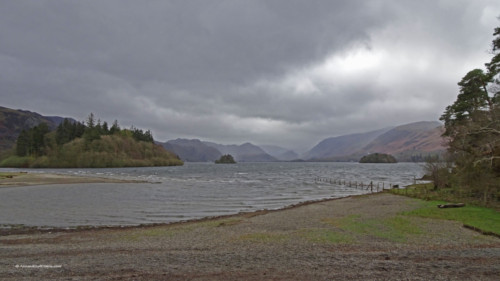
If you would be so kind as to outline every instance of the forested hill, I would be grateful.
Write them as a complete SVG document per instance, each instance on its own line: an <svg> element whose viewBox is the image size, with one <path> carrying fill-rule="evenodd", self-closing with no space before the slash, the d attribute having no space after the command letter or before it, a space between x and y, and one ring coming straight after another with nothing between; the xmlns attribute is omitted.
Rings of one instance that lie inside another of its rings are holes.
<svg viewBox="0 0 500 281"><path fill-rule="evenodd" d="M59 124L55 130L51 128L47 122L43 122L29 129L25 129L20 132L14 147L8 156L0 162L0 166L7 167L59 168L88 167L96 168L101 167L159 166L183 165L183 163L176 155L155 144L152 134L149 130L145 131L133 127L129 129L121 129L116 120L111 127L106 122L96 121L92 113L85 124L68 119Z"/></svg>
<svg viewBox="0 0 500 281"><path fill-rule="evenodd" d="M27 130L42 123L46 123L51 130L55 129L64 118L60 117L53 117L43 116L37 113L23 110L16 110L0 106L0 155L4 152L12 148L22 130Z"/></svg>

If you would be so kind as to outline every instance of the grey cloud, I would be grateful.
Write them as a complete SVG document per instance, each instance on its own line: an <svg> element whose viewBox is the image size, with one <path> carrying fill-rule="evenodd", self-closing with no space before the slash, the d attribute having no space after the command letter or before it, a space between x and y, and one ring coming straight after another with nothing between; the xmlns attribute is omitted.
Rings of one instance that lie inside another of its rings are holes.
<svg viewBox="0 0 500 281"><path fill-rule="evenodd" d="M264 1L131 1L73 1L39 0L35 1L4 1L0 3L0 94L3 106L27 109L51 115L64 115L82 119L91 111L101 118L110 121L117 119L125 125L134 125L152 129L157 139L196 137L225 142L262 142L305 148L326 137L422 120L435 120L456 95L456 83L469 67L481 67L488 57L486 52L500 9L500 4L489 0L473 1L321 1L278 0ZM371 57L349 58L353 50L378 55Z"/></svg>
<svg viewBox="0 0 500 281"><path fill-rule="evenodd" d="M6 52L38 64L65 67L100 69L111 74L125 77L132 80L160 79L179 84L228 81L237 83L260 76L279 73L288 67L319 59L347 41L366 36L365 28L383 20L373 17L366 17L355 1L335 2L330 9L324 9L331 1L181 1L158 1L139 4L134 1L81 1L74 3L63 1L41 1L47 5L37 4L9 8L20 14L4 9L3 21L16 28L3 36L11 38L3 48Z"/></svg>

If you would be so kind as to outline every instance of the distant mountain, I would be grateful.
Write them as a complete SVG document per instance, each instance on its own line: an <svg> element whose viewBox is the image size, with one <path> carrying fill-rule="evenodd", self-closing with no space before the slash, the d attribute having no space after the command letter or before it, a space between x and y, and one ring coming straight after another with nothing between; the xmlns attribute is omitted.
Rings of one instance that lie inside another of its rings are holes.
<svg viewBox="0 0 500 281"><path fill-rule="evenodd" d="M362 153L385 153L394 155L399 161L408 161L412 160L411 157L417 157L420 155L424 157L430 154L434 154L442 152L446 149L442 135L444 131L444 128L442 124L438 122L418 122L399 126L379 136L368 145L361 150Z"/></svg>
<svg viewBox="0 0 500 281"><path fill-rule="evenodd" d="M338 159L347 157L347 160L354 160L349 158L350 155L354 154L362 149L379 136L391 129L389 128L379 130L363 133L352 134L329 138L322 141L302 156L302 158L310 160L315 159L333 159L338 158Z"/></svg>
<svg viewBox="0 0 500 281"><path fill-rule="evenodd" d="M192 162L213 162L221 157L222 153L214 147L209 146L197 139L177 139L175 140L171 140L161 144L164 148L178 155L183 161Z"/></svg>
<svg viewBox="0 0 500 281"><path fill-rule="evenodd" d="M292 150L287 149L279 146L269 145L259 145L260 149L261 148L267 153L275 158L280 161L288 161L295 160L299 158L298 154Z"/></svg>
<svg viewBox="0 0 500 281"><path fill-rule="evenodd" d="M213 162L218 159L223 155L228 154L232 155L237 162L273 162L278 160L264 151L263 149L250 143L246 143L241 145L224 145L211 142L204 142L197 139L187 140L189 139L177 139L168 141L165 143L161 143L164 148L175 153L183 160L189 162Z"/></svg>
<svg viewBox="0 0 500 281"><path fill-rule="evenodd" d="M218 150L223 154L228 154L232 155L237 162L270 162L279 161L275 157L271 156L259 147L250 143L246 143L241 145L226 145L218 144L210 142L204 142L205 144Z"/></svg>
<svg viewBox="0 0 500 281"><path fill-rule="evenodd" d="M43 116L37 113L23 110L16 110L0 106L0 153L4 152L12 148L16 141L18 136L23 129L29 129L38 125L43 122L47 123L50 129L54 129L65 119L62 117L51 117Z"/></svg>
<svg viewBox="0 0 500 281"><path fill-rule="evenodd" d="M425 121L402 125L391 129L385 129L366 133L349 135L325 139L307 153L305 155L304 159L310 160L331 161L358 161L362 156L373 153L381 153L390 154L396 157L400 161L422 161L429 155L442 153L445 149L442 135L444 128L440 122Z"/></svg>
<svg viewBox="0 0 500 281"><path fill-rule="evenodd" d="M238 145L225 145L197 140L178 139L160 143L164 148L177 154L182 160L192 162L212 162L218 159L224 154L231 154L237 162L260 162L291 161L299 158L310 161L358 161L363 156L373 153L383 153L390 154L396 157L398 161L423 161L426 156L441 153L446 150L442 136L444 129L440 122L417 122L396 127L361 133L340 136L324 139L307 152L300 156L293 151L278 146L264 145L260 147L249 143ZM0 107L0 154L12 148L15 143L20 132L24 129L29 129L43 122L47 123L51 129L55 129L65 118L54 116L43 116L37 113L23 110L17 110Z"/></svg>

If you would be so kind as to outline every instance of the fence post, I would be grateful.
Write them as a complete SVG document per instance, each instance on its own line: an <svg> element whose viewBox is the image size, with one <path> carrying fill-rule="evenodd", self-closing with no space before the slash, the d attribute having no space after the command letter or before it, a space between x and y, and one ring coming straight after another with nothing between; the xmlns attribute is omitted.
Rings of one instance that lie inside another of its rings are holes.
<svg viewBox="0 0 500 281"><path fill-rule="evenodd" d="M373 194L373 183L371 180L370 185L370 189Z"/></svg>

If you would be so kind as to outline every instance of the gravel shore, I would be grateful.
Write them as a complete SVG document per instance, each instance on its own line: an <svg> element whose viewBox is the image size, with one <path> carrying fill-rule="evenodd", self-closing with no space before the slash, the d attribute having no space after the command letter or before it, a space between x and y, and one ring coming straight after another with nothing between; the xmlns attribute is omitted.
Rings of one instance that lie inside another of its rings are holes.
<svg viewBox="0 0 500 281"><path fill-rule="evenodd" d="M500 280L500 238L487 236L465 228L457 222L411 217L401 213L419 208L421 201L385 193L366 195L312 203L276 211L265 211L175 224L126 228L93 229L67 232L61 231L4 235L0 237L0 279L5 280L347 280Z"/></svg>

